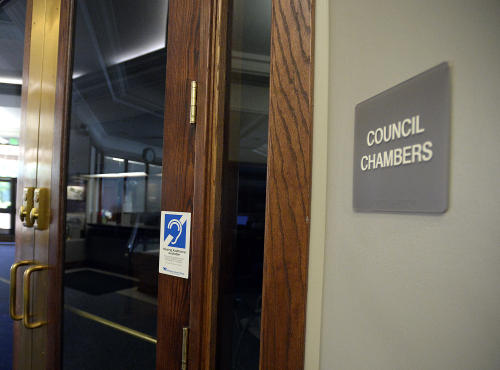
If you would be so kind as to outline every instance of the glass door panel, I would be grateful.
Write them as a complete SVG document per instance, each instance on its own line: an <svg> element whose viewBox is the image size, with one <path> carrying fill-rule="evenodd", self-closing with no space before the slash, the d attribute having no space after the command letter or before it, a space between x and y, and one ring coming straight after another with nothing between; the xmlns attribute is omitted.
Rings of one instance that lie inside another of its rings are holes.
<svg viewBox="0 0 500 370"><path fill-rule="evenodd" d="M0 234L13 234L13 221L12 216L14 211L15 215L15 183L14 179L0 179Z"/></svg>
<svg viewBox="0 0 500 370"><path fill-rule="evenodd" d="M68 163L64 292L63 369L153 369L155 365L157 305L157 273L158 269L163 129L165 86L167 16L168 0L126 1L76 0L75 49L71 98L69 157Z"/></svg>
<svg viewBox="0 0 500 370"><path fill-rule="evenodd" d="M5 2L0 2L0 369L8 370L12 368L13 356L13 322L9 315L9 299L10 267L15 261L15 250L14 239L16 200L16 179L18 175L19 143L21 116L21 98L25 34L26 0L12 0Z"/></svg>
<svg viewBox="0 0 500 370"><path fill-rule="evenodd" d="M225 154L223 180L223 229L220 292L219 296L218 343L217 355L218 367L222 369L259 369L260 325L262 302L263 261L266 191L268 133L271 0L260 0L255 3L241 0L233 0L231 43L231 68L227 75L230 81L229 114L225 140Z"/></svg>

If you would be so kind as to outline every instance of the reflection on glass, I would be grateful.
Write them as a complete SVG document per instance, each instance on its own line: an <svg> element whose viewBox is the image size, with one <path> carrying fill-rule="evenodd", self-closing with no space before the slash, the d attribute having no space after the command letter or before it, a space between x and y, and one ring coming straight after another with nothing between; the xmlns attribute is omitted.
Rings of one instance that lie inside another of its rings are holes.
<svg viewBox="0 0 500 370"><path fill-rule="evenodd" d="M161 202L161 177L162 173L161 170L161 166L149 165L149 175L147 181L146 189L147 189L146 195L147 203L147 209L151 212L161 212L160 200Z"/></svg>
<svg viewBox="0 0 500 370"><path fill-rule="evenodd" d="M15 199L16 179L18 174L19 142L19 136L21 116L21 94L25 30L26 0L11 0L9 1L0 1L0 277L5 281L9 280L9 268L14 263L15 253L14 238L15 216ZM9 295L9 285L0 281L0 369L8 370L12 368L13 323L8 316L7 304Z"/></svg>
<svg viewBox="0 0 500 370"><path fill-rule="evenodd" d="M167 11L167 0L126 1L76 0L76 12L74 58L67 191L64 302L63 368L72 369L153 369L155 365L157 298L157 280L160 216L162 147L166 53L165 46ZM120 327L133 330L124 331Z"/></svg>
<svg viewBox="0 0 500 370"><path fill-rule="evenodd" d="M219 304L217 361L220 369L259 369L260 329L262 290L265 210L268 126L271 0L259 0L252 2L241 0L233 0L230 86L228 127L225 140L225 160L223 178L224 185L223 200L223 237L222 244Z"/></svg>
<svg viewBox="0 0 500 370"><path fill-rule="evenodd" d="M11 183L12 182L3 180L5 181L0 180L0 212L3 211L7 211L12 205L11 193L12 189Z"/></svg>

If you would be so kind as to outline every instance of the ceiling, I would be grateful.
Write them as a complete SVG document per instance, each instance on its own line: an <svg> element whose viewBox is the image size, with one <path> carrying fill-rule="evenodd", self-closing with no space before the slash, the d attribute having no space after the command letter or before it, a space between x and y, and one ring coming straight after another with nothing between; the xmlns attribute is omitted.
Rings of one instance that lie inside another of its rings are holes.
<svg viewBox="0 0 500 370"><path fill-rule="evenodd" d="M19 138L20 120L20 101L23 59L25 17L26 9L25 0L9 0L11 1L1 3L0 8L0 144L9 143L8 138Z"/></svg>

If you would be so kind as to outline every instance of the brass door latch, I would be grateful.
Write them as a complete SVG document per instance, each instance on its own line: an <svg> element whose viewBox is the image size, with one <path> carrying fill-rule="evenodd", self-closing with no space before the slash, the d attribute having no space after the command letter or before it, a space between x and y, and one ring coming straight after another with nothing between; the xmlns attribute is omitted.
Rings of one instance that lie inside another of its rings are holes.
<svg viewBox="0 0 500 370"><path fill-rule="evenodd" d="M33 207L29 214L30 221L32 225L35 225L35 228L39 230L44 230L49 227L50 219L50 211L49 188L36 188L34 191Z"/></svg>
<svg viewBox="0 0 500 370"><path fill-rule="evenodd" d="M20 207L19 216L25 227L34 227L39 230L44 230L48 228L50 223L50 203L49 188L43 188L25 187L23 190L23 205Z"/></svg>
<svg viewBox="0 0 500 370"><path fill-rule="evenodd" d="M29 216L31 211L33 207L34 193L35 187L25 187L23 190L22 206L20 208L19 215L20 219L23 223L24 226L29 227L34 227L31 219Z"/></svg>

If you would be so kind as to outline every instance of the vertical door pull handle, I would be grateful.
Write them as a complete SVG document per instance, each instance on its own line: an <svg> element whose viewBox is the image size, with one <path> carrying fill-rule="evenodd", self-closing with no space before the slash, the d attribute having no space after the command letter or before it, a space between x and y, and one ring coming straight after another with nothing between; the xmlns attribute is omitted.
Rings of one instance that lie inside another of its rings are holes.
<svg viewBox="0 0 500 370"><path fill-rule="evenodd" d="M23 260L13 264L10 269L10 300L9 309L10 317L14 320L23 320L23 315L17 315L15 311L16 301L16 295L17 273L17 269L21 266L34 264L34 261Z"/></svg>
<svg viewBox="0 0 500 370"><path fill-rule="evenodd" d="M24 273L23 282L23 300L24 304L23 311L24 312L23 317L23 323L25 327L29 329L33 329L37 328L46 324L46 321L30 322L30 307L31 301L30 303L31 298L30 289L30 278L33 272L43 270L49 269L49 266L45 265L37 265L27 269Z"/></svg>

